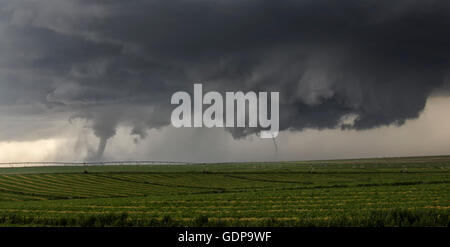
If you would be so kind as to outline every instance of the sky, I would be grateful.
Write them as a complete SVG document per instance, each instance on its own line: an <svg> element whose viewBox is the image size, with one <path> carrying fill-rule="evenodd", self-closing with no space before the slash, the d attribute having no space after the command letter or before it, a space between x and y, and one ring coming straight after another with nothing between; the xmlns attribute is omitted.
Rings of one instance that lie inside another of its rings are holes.
<svg viewBox="0 0 450 247"><path fill-rule="evenodd" d="M296 160L448 154L450 132L447 127L450 123L449 73L450 5L449 1L395 0L391 1L331 0L177 0L173 1L153 0L108 1L92 0L0 0L0 162L43 161L158 160L206 162ZM173 128L170 123L170 115L174 107L170 102L171 95L178 91L192 92L193 83L202 83L205 91L280 92L280 134L275 140L258 138L259 128Z"/></svg>

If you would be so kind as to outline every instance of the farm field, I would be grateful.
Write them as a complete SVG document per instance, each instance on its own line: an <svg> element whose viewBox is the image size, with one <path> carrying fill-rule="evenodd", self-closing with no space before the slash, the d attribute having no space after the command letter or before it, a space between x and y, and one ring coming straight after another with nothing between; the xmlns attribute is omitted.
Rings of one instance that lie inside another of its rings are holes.
<svg viewBox="0 0 450 247"><path fill-rule="evenodd" d="M450 156L366 159L265 163L236 163L181 165L135 165L95 166L0 168L0 226L449 226L450 208Z"/></svg>

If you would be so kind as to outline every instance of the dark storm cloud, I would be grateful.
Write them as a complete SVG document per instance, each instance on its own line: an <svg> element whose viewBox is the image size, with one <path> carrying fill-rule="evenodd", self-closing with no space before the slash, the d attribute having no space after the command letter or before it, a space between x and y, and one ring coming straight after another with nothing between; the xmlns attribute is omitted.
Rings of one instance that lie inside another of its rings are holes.
<svg viewBox="0 0 450 247"><path fill-rule="evenodd" d="M405 120L418 117L431 93L441 90L447 77L450 48L450 22L448 1L382 1L340 0L259 1L238 0L121 1L117 0L101 1L86 0L70 1L24 1L13 0L0 2L0 104L42 104L56 111L71 112L76 116L91 120L94 132L104 143L113 136L118 125L125 124L132 127L132 134L145 139L147 129L160 127L169 124L171 94L182 89L191 91L193 82L204 83L205 90L234 91L280 91L280 129L301 130L305 128L344 128L367 129L390 124L402 124ZM244 136L256 130L235 128L229 131L236 137ZM353 125L341 125L342 118L351 114L358 116ZM100 152L105 146L100 143Z"/></svg>

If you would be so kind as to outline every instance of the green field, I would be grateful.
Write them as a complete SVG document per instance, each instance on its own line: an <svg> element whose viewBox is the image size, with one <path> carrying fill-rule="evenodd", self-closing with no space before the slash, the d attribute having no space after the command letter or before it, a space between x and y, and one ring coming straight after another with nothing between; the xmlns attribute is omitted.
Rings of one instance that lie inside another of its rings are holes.
<svg viewBox="0 0 450 247"><path fill-rule="evenodd" d="M0 168L0 226L7 226L449 226L450 206L450 156L394 158L266 163L238 163L187 165L156 165L65 167Z"/></svg>

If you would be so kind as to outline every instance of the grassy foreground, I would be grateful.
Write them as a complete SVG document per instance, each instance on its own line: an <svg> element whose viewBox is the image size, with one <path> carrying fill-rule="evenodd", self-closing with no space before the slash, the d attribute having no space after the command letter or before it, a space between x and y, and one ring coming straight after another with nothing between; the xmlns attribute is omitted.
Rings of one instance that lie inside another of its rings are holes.
<svg viewBox="0 0 450 247"><path fill-rule="evenodd" d="M322 161L271 163L246 163L191 165L147 165L121 166L63 167L0 168L0 226L449 226L450 208L450 156L423 157Z"/></svg>

